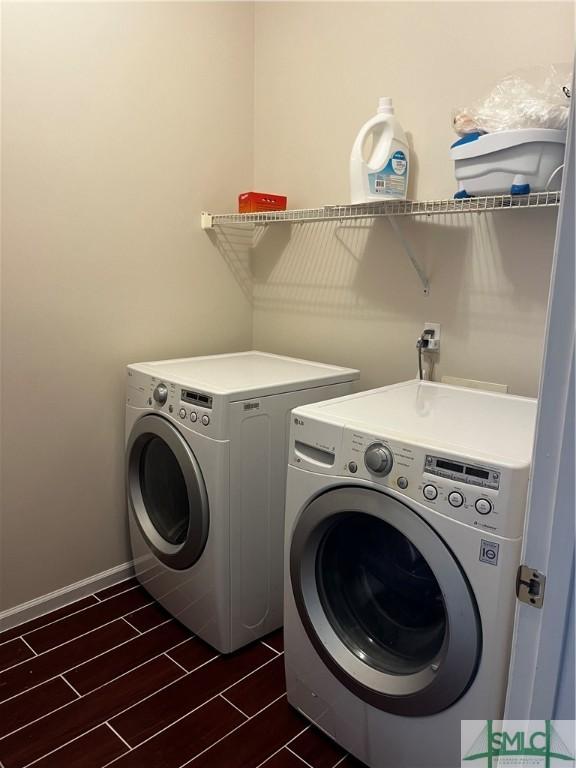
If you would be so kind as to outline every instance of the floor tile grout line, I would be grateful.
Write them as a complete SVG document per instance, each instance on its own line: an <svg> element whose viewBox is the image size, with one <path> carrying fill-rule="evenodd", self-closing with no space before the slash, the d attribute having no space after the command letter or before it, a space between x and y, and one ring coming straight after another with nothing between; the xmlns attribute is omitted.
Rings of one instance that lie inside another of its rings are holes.
<svg viewBox="0 0 576 768"><path fill-rule="evenodd" d="M267 665L277 657L272 658L252 671L213 696L207 699L200 704L174 720L172 722L160 729L150 736L138 743L134 748L135 749L150 741L161 733L165 731L201 708L214 700L220 696L225 692L235 685L241 682L247 678ZM139 705L140 703L153 696L157 693L165 688L169 687L173 683L167 684L169 685L164 686L148 696L144 698L137 703L132 705L122 712L113 717L116 717L128 710ZM213 659L199 666L203 666L215 660ZM246 722L256 715L254 715L243 722ZM214 658L221 658L221 656L218 656ZM282 698L285 694L277 698ZM106 766L107 766L111 763L107 763ZM177 679L184 679L182 677ZM114 763L114 760L110 762ZM116 760L120 758L115 758ZM278 699L274 700L277 701Z"/></svg>
<svg viewBox="0 0 576 768"><path fill-rule="evenodd" d="M349 755L349 753L347 753L337 761L332 768L336 768L344 762Z"/></svg>
<svg viewBox="0 0 576 768"><path fill-rule="evenodd" d="M98 593L91 593L95 598L102 602L106 602L108 600L118 596L134 589L141 587L140 583L136 583L114 594L107 597L99 597ZM117 584L114 584L109 587L98 591L101 592L116 586L125 582L117 582ZM128 578L133 578L132 576ZM128 579L123 581L130 580Z"/></svg>
<svg viewBox="0 0 576 768"><path fill-rule="evenodd" d="M71 605L75 602L79 602L89 597L93 597L99 602L84 607L72 612L52 621L50 621L34 629L24 633L25 634L29 634L57 623L72 616L76 615L95 607L101 603L132 590L138 588L136 586L111 597L103 600L97 597L95 592L81 598L77 601L74 601L68 605ZM15 627L4 630L4 632L8 632L20 626L24 626L26 624L37 619L31 619L27 622L24 622L20 625L15 625ZM42 618L42 616L48 616L53 612L60 609L54 609L53 611L49 611L45 614L42 614L36 618ZM2 636L3 632L0 632L0 645L11 640L2 640Z"/></svg>
<svg viewBox="0 0 576 768"><path fill-rule="evenodd" d="M222 694L219 694L220 696L224 701L235 709L246 718L249 720L250 716L242 710Z"/></svg>
<svg viewBox="0 0 576 768"><path fill-rule="evenodd" d="M94 726L84 731L79 735L65 742L54 749L42 755L31 762L26 764L23 768L27 768L47 756L63 748L69 744L74 742L83 736L95 730L103 724L107 725L116 733L115 729L111 726L109 721L107 720L101 722ZM182 717L174 721L169 725L161 729L152 736L139 743L136 747L130 747L131 751L136 748L147 742L165 730L166 730L180 720L199 709L214 699L221 695L217 694L213 697L212 697L201 704L197 707L192 710ZM117 717L138 704L157 693L165 688L169 687L173 683L170 683L165 686L163 686L153 693L146 697L142 699L136 704L126 708L115 714L114 717ZM116 758L108 763L103 768L115 762L124 756L122 755ZM211 659L198 667L204 666L215 659ZM283 694L277 699L266 706L269 706L286 694ZM262 711L268 707L265 707L253 716L254 717ZM249 717L243 722L247 722L253 718ZM183 677L177 678L177 680L181 679L185 676L181 676ZM265 663L269 663L273 660L268 660L270 661ZM218 656L213 658L220 658ZM117 735L120 736L119 732ZM52 711L57 711L56 709ZM239 724L243 725L244 723ZM265 664L261 666L265 666ZM257 668L260 669L261 667ZM11 732L14 733L15 731ZM171 682L177 682L176 681ZM124 741L124 739L121 740ZM258 670L253 670L256 671ZM245 676L246 677L249 675ZM246 678L241 678L244 679ZM239 682L241 681L236 681Z"/></svg>
<svg viewBox="0 0 576 768"><path fill-rule="evenodd" d="M221 657L221 654L216 653L214 656L190 670L188 670L173 659L169 654L179 646L174 646L173 648L169 649L162 654L168 657L167 658L178 666L185 670L186 674L190 674L196 671L210 663ZM182 643L178 644L181 645Z"/></svg>
<svg viewBox="0 0 576 768"><path fill-rule="evenodd" d="M41 657L45 654L62 647L67 644L86 636L111 624L115 621L123 620L124 615L129 615L135 611L131 611L127 614L125 614L115 617L115 618L81 634L73 637L66 641L44 650L40 652L35 652L37 657ZM31 661L33 659L26 659L2 670L2 673L8 670L13 669L18 666L27 662ZM154 602L152 600L151 602L141 607L146 607ZM128 643L129 641L123 641ZM165 621L172 620L169 619ZM44 627L39 628L43 629Z"/></svg>
<svg viewBox="0 0 576 768"><path fill-rule="evenodd" d="M241 678L212 696L211 697L173 721L168 725L158 731L138 744L138 746L147 742L157 735L170 727L194 712L223 694L231 688L243 681L272 662L277 657L274 657L245 675ZM203 666L211 662L207 662L199 666ZM218 656L214 658L222 658L222 656ZM151 694L148 698L156 694ZM213 659L209 661L215 661ZM251 717L247 718L251 720Z"/></svg>
<svg viewBox="0 0 576 768"><path fill-rule="evenodd" d="M282 745L280 748L273 752L269 755L261 762L255 767L258 768L262 768L262 766L265 766L266 762L267 762L284 750L285 746L286 745Z"/></svg>
<svg viewBox="0 0 576 768"><path fill-rule="evenodd" d="M307 730L311 729L313 725L308 725L301 733L294 737L290 740L284 745L287 749L298 757L307 764L307 761L296 752L288 746ZM348 753L346 753L335 762L330 768L336 768L348 757ZM334 741L331 738L330 741ZM335 741L334 744L338 744Z"/></svg>
<svg viewBox="0 0 576 768"><path fill-rule="evenodd" d="M40 658L46 654L88 635L111 624L123 617L116 617L116 618L102 624L80 635L74 637L64 642L40 652L35 652L36 656L33 658ZM33 660L31 659L26 659L10 666L4 669L0 672L0 675L6 671L11 670Z"/></svg>
<svg viewBox="0 0 576 768"><path fill-rule="evenodd" d="M29 768L29 766L32 766L41 760L50 755L53 754L59 750L76 741L95 730L103 725L106 725L120 737L123 742L127 744L124 740L120 735L121 734L117 733L108 720L107 720L99 722L97 725L87 729L77 736L59 745L54 749L41 755L40 757L36 758L32 761L28 763L21 767L24 768ZM126 711L136 705L131 705L131 706L124 709L114 715L114 717L118 716ZM155 693L156 693L172 684L173 683L170 683L154 692ZM122 757L123 757L128 753L122 753L124 754L120 756L112 761L110 762L114 762ZM183 675L172 682L176 682L176 680L181 679L185 676ZM138 702L143 701L147 698L149 698L149 696L148 696L143 699L142 699ZM134 751L132 750L136 748L129 747L130 751ZM199 666L206 666L204 665L210 662L208 662ZM200 707L198 707L191 711L194 711ZM107 766L111 763L106 763L106 767ZM14 733L17 731L14 731L10 733ZM165 727L164 729L160 729L162 730L166 730ZM209 660L213 662L213 659ZM122 675L118 677L122 677L124 675ZM54 712L58 710L53 710L53 712ZM248 722L248 720L247 720L243 722ZM136 745L139 747L140 745L141 744ZM141 742L142 744L146 742ZM208 703L209 702L205 702L203 703ZM219 657L215 657L213 658L217 658ZM215 698L217 697L213 697L211 698ZM15 730L19 730L21 729L17 729ZM185 641L182 642L186 642L186 639ZM211 701L212 699L208 700ZM157 732L160 733L161 731ZM202 705L199 706L203 706L203 704ZM105 766L102 767L105 768ZM164 654L159 654L162 655ZM150 694L153 695L155 694ZM72 703L74 702L69 702ZM66 706L68 705L63 705ZM57 708L60 709L62 708ZM40 719L42 718L37 718ZM31 721L34 722L36 721ZM22 726L25 727L27 726ZM166 726L169 727L171 726ZM5 734L8 735L10 734ZM152 738L154 737L149 737Z"/></svg>
<svg viewBox="0 0 576 768"><path fill-rule="evenodd" d="M188 670L176 660L169 656L167 652L164 652L164 656L179 667L185 674L189 674L189 670Z"/></svg>
<svg viewBox="0 0 576 768"><path fill-rule="evenodd" d="M52 677L48 678L45 680L21 691L5 699L0 699L0 704L2 704L13 699L38 687L61 675L62 674L66 674L98 658L103 655L116 649L123 645L135 640L142 635L144 635L148 632L152 632L153 630L158 628L164 624L168 623L172 619L169 619L162 623L141 634L127 640L91 657L85 661L78 664L65 670L61 674L56 674ZM185 640L181 641L168 649L170 651L192 638L186 638ZM109 681L107 682L111 682L126 673L122 673ZM155 656L148 660L149 661L166 652L164 651L159 653ZM104 683L91 690L96 690L104 685L108 683ZM143 662L132 669L135 669L147 662ZM32 662L32 659L27 660ZM93 691L88 691L89 694ZM62 644L66 646L66 643ZM0 674L0 680L1 678L1 673ZM44 652L47 653L48 651Z"/></svg>
<svg viewBox="0 0 576 768"><path fill-rule="evenodd" d="M39 717L34 719L15 729L14 730L2 735L0 742L6 738L13 735L27 727L37 722L50 715L63 709L71 704L78 702L82 697L80 695L80 699L75 699L62 705ZM88 729L85 733L91 732L96 727ZM73 741L78 737L75 737L69 741ZM51 679L57 679L56 677ZM34 762L39 758L38 757Z"/></svg>
<svg viewBox="0 0 576 768"><path fill-rule="evenodd" d="M220 694L224 693L229 690L236 685L242 682L255 673L262 669L268 665L272 662L276 660L277 656L265 662L261 665L230 685L220 691Z"/></svg>
<svg viewBox="0 0 576 768"><path fill-rule="evenodd" d="M133 629L140 634L144 634L147 630L142 631L137 627L130 622L126 617L127 616L123 616L121 621L123 621L127 624ZM162 624L158 625L156 626L161 626L163 623L167 622L162 622Z"/></svg>
<svg viewBox="0 0 576 768"><path fill-rule="evenodd" d="M288 746L284 748L297 758L305 765L309 768L313 768L313 766L309 763L302 757L299 755L292 749Z"/></svg>
<svg viewBox="0 0 576 768"><path fill-rule="evenodd" d="M81 738L107 723L107 721L103 721L84 731L73 738L53 749L41 755L30 762L25 764L20 768L28 768L39 762L41 760L53 754L59 750L77 741Z"/></svg>
<svg viewBox="0 0 576 768"><path fill-rule="evenodd" d="M203 754L228 737L233 733L243 727L252 720L268 708L270 707L284 697L287 693L284 693L275 699L246 720L231 730L225 735L211 744L210 746L200 752L192 758L179 766L179 768L186 768L186 766L190 765Z"/></svg>
<svg viewBox="0 0 576 768"><path fill-rule="evenodd" d="M129 751L132 751L133 748L131 746L113 727L108 720L104 724L125 744Z"/></svg>
<svg viewBox="0 0 576 768"><path fill-rule="evenodd" d="M27 641L24 636L21 636L17 639L19 639L31 650L34 655L34 657L39 655L32 647ZM32 659L27 659L24 661L29 661ZM12 667L8 667L7 669L11 668ZM11 665L14 666L16 665Z"/></svg>
<svg viewBox="0 0 576 768"><path fill-rule="evenodd" d="M81 696L81 698L86 696L114 682L128 674L138 669L148 663L166 654L166 652L161 652L155 656L130 669L125 672L118 675L110 680L105 682L91 690ZM2 736L2 738L13 734L32 724L37 722L42 719L68 706L78 700L74 700L73 702L69 702L63 705L52 710L48 713L39 717L34 719L27 723ZM6 699L3 701L9 701L42 685L61 676L62 675L55 675L55 676L39 684L20 693ZM174 646L168 650L173 650L184 643L188 641L189 638L183 641L182 641ZM167 686L172 683L168 683L166 686L162 686L158 691ZM216 656L208 661L212 661L218 656ZM179 678L175 678L174 683L177 679L181 679L180 677ZM67 670L66 673L71 671L73 670ZM191 671L194 671L198 668L196 668ZM169 657L171 662L173 660ZM203 664L198 666L205 666ZM123 713L126 710L122 710ZM75 669L75 667L71 669ZM139 701L143 701L143 699ZM210 663L206 662L204 663ZM0 702L1 703L5 702Z"/></svg>
<svg viewBox="0 0 576 768"><path fill-rule="evenodd" d="M277 650L271 646L266 643L266 642L261 640L260 643L272 651L279 655L281 655L282 652Z"/></svg>
<svg viewBox="0 0 576 768"><path fill-rule="evenodd" d="M187 675L185 674L190 674L200 668L220 657L221 656L217 655L192 670L183 675L181 675L165 685L155 690L155 691L140 699L136 703L129 706L118 712L113 715L112 719L123 714L127 711L138 705L144 701L150 698L179 680L183 679ZM97 728L104 723L110 724L108 720L101 722L94 726L88 729L81 734L65 742L49 752L36 759L22 768L28 768L28 765L31 765L41 759L41 758L51 754L62 748L68 744L75 741L83 735L89 733ZM146 662L145 662L137 667L135 667L127 672L122 674L102 685L96 688L89 692L90 693L104 687L106 685L117 680L127 674L141 666L161 656L166 655L165 651L164 653L159 654ZM51 714L64 708L75 702L70 702L62 706L41 717L36 719L17 729L16 729L5 736L11 735L24 728ZM207 703L220 694L216 694L217 695L203 703ZM150 739L146 739L145 741L141 742L136 746L139 746ZM186 641L191 638L187 638L187 639L178 644L179 646ZM163 730L171 726L167 726L164 728L157 732L159 733ZM204 705L202 704L193 710L193 711ZM170 661L174 661L174 660L170 658ZM148 738L153 738L152 736ZM114 759L119 759L118 757ZM176 648L177 646L172 647ZM89 694L85 694L85 696L87 695ZM173 723L169 724L172 725ZM74 700L77 701L79 700ZM183 718L178 718L181 719ZM176 722L178 721L173 721ZM158 734L153 734L156 735ZM132 748L133 749L136 747Z"/></svg>
<svg viewBox="0 0 576 768"><path fill-rule="evenodd" d="M287 741L284 745L284 747L287 747L300 736L307 731L311 729L311 725L309 724L303 728L303 730Z"/></svg>
<svg viewBox="0 0 576 768"><path fill-rule="evenodd" d="M275 751L269 755L260 763L255 768L260 768L265 765L265 763L278 754L283 750L293 741L310 729L310 725L307 725L298 733L287 742L280 747Z"/></svg>
<svg viewBox="0 0 576 768"><path fill-rule="evenodd" d="M65 678L63 674L62 673L59 677L63 680L65 684L67 684L78 697L78 698L82 698L82 694L80 694L72 684ZM72 702L67 702L70 703ZM54 711L56 710L51 710Z"/></svg>
<svg viewBox="0 0 576 768"><path fill-rule="evenodd" d="M52 754L83 737L87 734L90 733L103 725L108 725L113 731L114 729L110 724L108 720L102 720L102 721L91 727L87 729L80 734L69 740L59 745L55 748L43 754L29 763L25 764L22 768L28 768L36 763L42 759ZM166 685L158 689L148 696L145 697L137 702L138 704L161 690L162 690L178 680L183 678L186 675L182 675ZM114 715L113 717L119 716L129 709L137 705L132 705L124 709ZM49 714L50 714L66 707L68 704L54 710ZM25 725L29 725L38 720L43 719L39 717L36 721L32 721ZM125 753L114 760L119 759L127 753ZM124 676L128 672L123 674L114 679ZM16 731L21 730L20 728L10 733L15 733ZM189 638L185 640L181 642L186 642ZM159 654L159 656L166 655L164 654ZM74 702L70 702L69 704L75 703ZM47 714L42 717L48 716ZM142 664L138 666L143 666ZM99 687L104 687L103 685ZM9 733L5 735L10 735ZM183 643L179 643L179 645ZM130 748L131 750L134 748ZM121 740L124 741L124 739ZM200 665L203 666L205 665ZM96 690L98 689L93 689ZM74 700L77 701L79 700ZM22 726L25 727L27 726Z"/></svg>
<svg viewBox="0 0 576 768"><path fill-rule="evenodd" d="M63 616L58 619L55 619L23 633L24 634L30 634L34 632L57 623L72 616L79 614L91 608L95 608L101 601L86 606ZM2 635L15 629L22 627L26 624L36 620L36 619L30 619L29 621L23 622L19 625L9 628L0 632L0 646L16 638L17 636L15 636L9 640L2 640ZM60 609L55 609L37 617L38 620L44 616L48 616L53 612ZM89 597L95 597L95 595L87 595L78 601L73 602L78 602ZM24 635L19 635L18 637L22 637Z"/></svg>
<svg viewBox="0 0 576 768"><path fill-rule="evenodd" d="M185 714L182 717L178 718L168 725L161 729L151 736L139 743L137 747L147 742L168 728L174 725L185 717L191 714L214 699L222 693L261 669L269 664L277 658L277 656L275 656L229 686L228 686L220 692ZM105 722L108 723L108 719L99 723L95 726L88 729L78 736L75 737L44 754L22 767L27 768L37 762L41 759L66 746L66 745L75 741L82 736L94 730ZM144 697L134 704L127 707L114 715L113 718L117 717L158 693L171 685L177 681L182 679L187 675L183 675L158 689L148 696ZM4 736L7 736L13 734L34 723L66 707L78 700L79 699L74 700L74 701L57 708L51 712L24 725ZM130 670L122 674L102 685L94 689L90 693L97 690L129 673L134 670ZM212 662L221 656L217 655L216 656L187 673L190 674L200 668ZM283 694L251 717L243 722L247 722L269 706L287 694L283 693ZM172 650L178 646L188 641L190 638L186 639L169 650ZM135 669L147 663L146 661L142 665L138 665ZM158 655L159 656L166 655L166 652ZM175 661L169 657L171 661ZM151 661L152 659L147 660ZM110 763L105 764L109 765Z"/></svg>
<svg viewBox="0 0 576 768"><path fill-rule="evenodd" d="M179 766L178 768L185 768L190 765L202 755L217 744L230 736L259 715L267 709L275 704L286 696L286 690L282 695L277 697L272 701L267 704L252 715L246 720L238 725L208 747L200 752L191 759ZM258 768L273 756L280 752L292 742L311 727L308 725L300 731L274 752L266 757L257 767Z"/></svg>
<svg viewBox="0 0 576 768"><path fill-rule="evenodd" d="M80 635L74 637L58 645L36 654L36 658L40 658L49 653L68 644L85 637L117 621L122 621L125 617L119 616L92 629ZM145 634L173 620L170 618L161 623L144 632L141 632L137 635L121 642L107 650L88 659L75 667L74 668L88 662L113 649L132 641ZM30 658L4 669L0 673L0 680L2 674L7 671L15 668L27 662L32 662L34 658Z"/></svg>

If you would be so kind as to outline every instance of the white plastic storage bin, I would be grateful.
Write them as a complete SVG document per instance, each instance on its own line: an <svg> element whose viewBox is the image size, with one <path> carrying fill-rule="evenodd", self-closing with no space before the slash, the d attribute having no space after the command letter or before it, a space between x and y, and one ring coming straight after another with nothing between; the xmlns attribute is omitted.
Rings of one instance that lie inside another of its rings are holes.
<svg viewBox="0 0 576 768"><path fill-rule="evenodd" d="M522 195L540 191L554 191L560 189L566 139L566 131L550 129L518 129L485 134L469 134L453 144L450 149L450 155L455 163L455 175L459 186L455 198L496 194L509 194Z"/></svg>

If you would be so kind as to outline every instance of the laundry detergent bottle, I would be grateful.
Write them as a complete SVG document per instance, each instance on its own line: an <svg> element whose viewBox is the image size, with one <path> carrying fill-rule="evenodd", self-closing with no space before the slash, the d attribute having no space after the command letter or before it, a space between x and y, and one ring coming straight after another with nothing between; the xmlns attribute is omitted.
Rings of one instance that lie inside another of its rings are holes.
<svg viewBox="0 0 576 768"><path fill-rule="evenodd" d="M380 97L377 115L364 124L357 136L351 152L350 167L351 203L356 204L370 202L381 202L389 200L405 200L407 195L409 171L409 150L404 131L394 115L391 97Z"/></svg>

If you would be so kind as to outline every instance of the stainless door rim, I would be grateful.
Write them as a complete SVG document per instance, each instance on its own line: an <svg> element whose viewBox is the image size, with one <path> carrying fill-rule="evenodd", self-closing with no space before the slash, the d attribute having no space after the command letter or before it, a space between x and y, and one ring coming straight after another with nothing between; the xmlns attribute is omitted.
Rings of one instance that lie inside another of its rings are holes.
<svg viewBox="0 0 576 768"><path fill-rule="evenodd" d="M395 714L413 716L429 715L446 709L458 700L473 682L480 659L482 640L481 626L476 602L466 577L447 545L426 521L412 509L383 492L359 487L339 487L327 491L315 498L301 511L293 532L290 548L290 578L298 612L307 634L323 662L344 685L360 698L373 706ZM330 623L320 599L316 577L317 554L321 541L337 519L352 513L372 515L397 529L417 548L434 574L442 594L446 616L446 628L444 641L435 659L423 669L411 674L391 674L378 670L364 662L348 648Z"/></svg>
<svg viewBox="0 0 576 768"><path fill-rule="evenodd" d="M126 450L126 483L129 508L140 530L152 552L165 564L175 569L183 569L191 567L200 557L206 544L209 527L209 506L207 492L200 467L192 451L182 435L168 420L161 416L153 414L147 414L138 420L131 431ZM143 450L150 440L155 437L162 439L172 451L181 469L186 485L190 513L189 524L185 540L182 544L173 544L167 541L160 535L147 513L142 493L140 478L140 462Z"/></svg>

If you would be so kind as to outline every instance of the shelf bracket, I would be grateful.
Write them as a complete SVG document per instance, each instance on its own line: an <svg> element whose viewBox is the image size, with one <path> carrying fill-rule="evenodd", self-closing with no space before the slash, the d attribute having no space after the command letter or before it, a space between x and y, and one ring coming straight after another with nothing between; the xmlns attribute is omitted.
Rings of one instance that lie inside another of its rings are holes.
<svg viewBox="0 0 576 768"><path fill-rule="evenodd" d="M201 216L201 229L206 230L212 229L214 225L213 222L213 215L207 212L202 211Z"/></svg>
<svg viewBox="0 0 576 768"><path fill-rule="evenodd" d="M404 235L397 221L391 216L386 217L395 233L409 259L421 282L424 295L429 296L429 279L414 253L411 245Z"/></svg>

